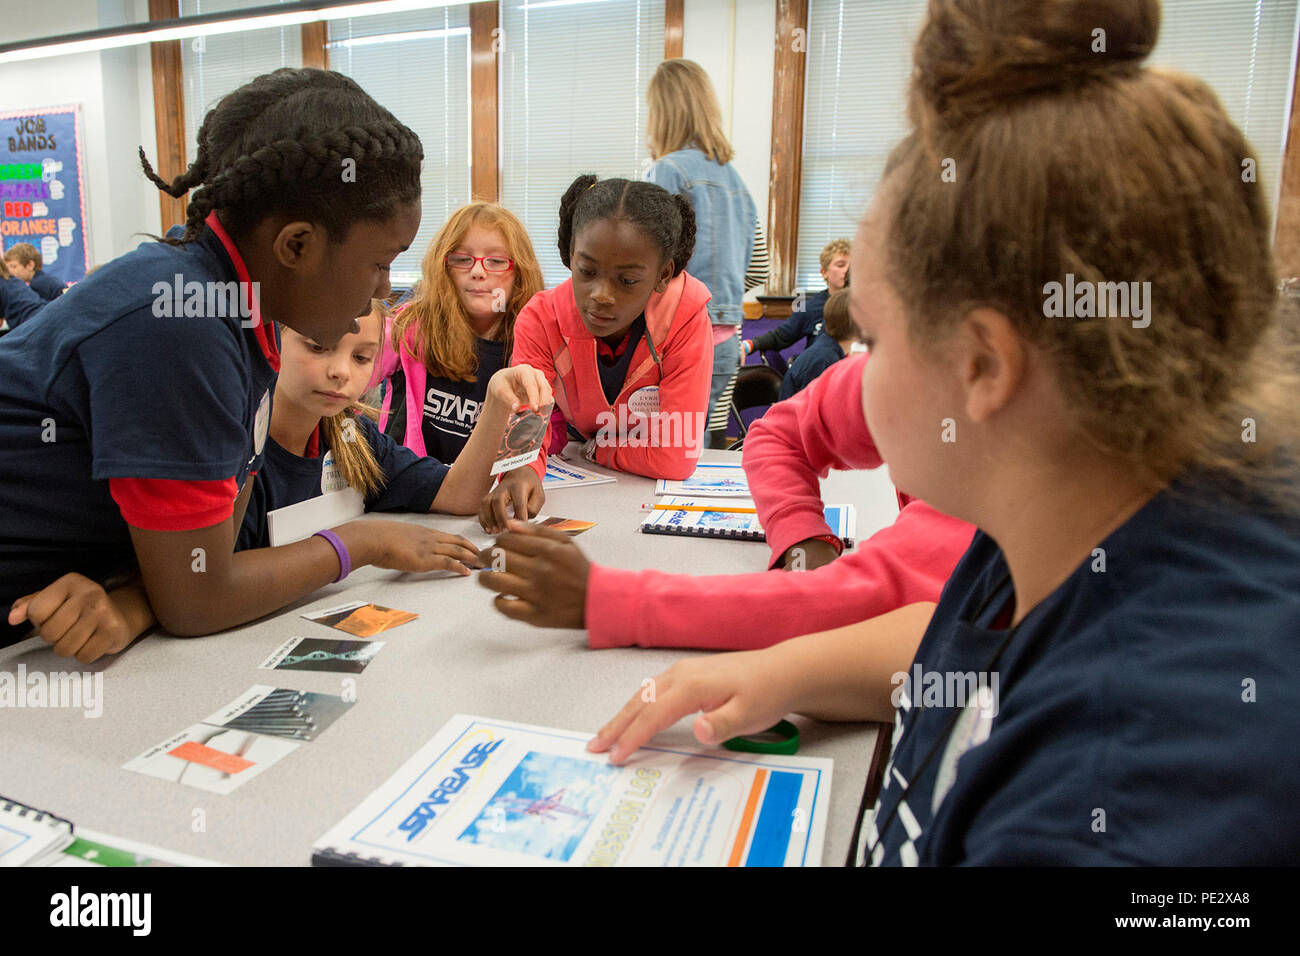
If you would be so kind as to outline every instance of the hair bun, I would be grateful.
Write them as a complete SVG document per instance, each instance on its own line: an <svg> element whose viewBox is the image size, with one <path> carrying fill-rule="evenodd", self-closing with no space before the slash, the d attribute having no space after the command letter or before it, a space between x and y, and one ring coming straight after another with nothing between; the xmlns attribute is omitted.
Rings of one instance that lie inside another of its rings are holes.
<svg viewBox="0 0 1300 956"><path fill-rule="evenodd" d="M977 117L998 105L1031 95L1067 89L1082 82L1136 71L1155 45L1160 25L1159 0L930 0L927 17L916 44L909 106L912 122L927 127L932 119L952 128Z"/></svg>

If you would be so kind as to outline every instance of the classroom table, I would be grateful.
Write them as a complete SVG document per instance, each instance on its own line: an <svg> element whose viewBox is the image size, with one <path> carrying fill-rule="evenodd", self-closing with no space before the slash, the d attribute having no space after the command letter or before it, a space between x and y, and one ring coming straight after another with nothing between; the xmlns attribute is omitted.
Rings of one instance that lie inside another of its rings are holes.
<svg viewBox="0 0 1300 956"><path fill-rule="evenodd" d="M456 712L593 733L651 678L691 651L633 648L592 651L581 631L536 628L509 620L491 608L492 595L472 577L403 573L366 567L271 617L209 637L183 639L153 632L119 655L86 666L58 657L37 637L0 650L0 671L103 672L103 713L95 719L76 709L0 709L0 795L42 808L88 828L219 862L240 865L308 865L313 842L379 786ZM355 679L356 704L320 735L226 796L123 770L121 765L222 707L256 683L339 695L345 679ZM708 573L763 572L769 559L763 543L639 534L640 504L654 501L652 480L619 473L615 484L552 490L542 513L598 522L575 540L591 560L611 566ZM258 669L258 665L290 636L348 637L298 615L353 600L368 601L420 614L418 619L375 637L386 644L362 674ZM799 755L833 758L834 769L822 865L843 864L877 737L875 725L824 723L796 717L803 737ZM825 502L857 505L859 540L893 521L898 508L886 470L832 474L822 482ZM474 519L434 515L382 515L391 519L415 521L486 543L489 539ZM695 744L688 717L655 740L670 745ZM734 599L736 628L760 628L763 622L747 620L742 596ZM739 461L738 452L705 451L704 461Z"/></svg>

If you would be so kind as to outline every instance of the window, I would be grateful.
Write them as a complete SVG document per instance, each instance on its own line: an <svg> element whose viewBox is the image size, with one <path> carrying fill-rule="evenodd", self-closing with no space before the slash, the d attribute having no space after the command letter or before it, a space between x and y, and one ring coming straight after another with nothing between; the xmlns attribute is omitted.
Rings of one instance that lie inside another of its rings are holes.
<svg viewBox="0 0 1300 956"><path fill-rule="evenodd" d="M421 227L410 249L397 257L392 266L393 287L413 285L419 278L422 259L432 238L453 211L471 201L470 80L470 30L467 4L405 13L389 14L329 22L328 52L330 68L353 77L363 89L420 137L424 151Z"/></svg>
<svg viewBox="0 0 1300 956"><path fill-rule="evenodd" d="M820 251L832 238L853 236L880 177L889 152L908 130L905 108L913 45L925 15L926 0L879 0L867 6L843 0L810 0L798 249L795 285L808 291L824 288L819 262Z"/></svg>
<svg viewBox="0 0 1300 956"><path fill-rule="evenodd" d="M913 41L924 19L925 0L878 0L867 6L847 0L810 0L802 183L796 284L805 289L821 288L818 257L823 244L837 236L852 236L878 181L890 149L907 131L905 107ZM1274 204L1278 193L1292 79L1297 0L1164 0L1160 39L1147 64L1169 66L1198 77L1210 85L1257 152L1257 174Z"/></svg>
<svg viewBox="0 0 1300 956"><path fill-rule="evenodd" d="M301 28L292 26L181 40L187 161L192 162L197 151L197 133L207 113L224 96L258 76L282 67L301 67ZM182 17L225 12L251 7L267 5L267 0L181 0L180 11Z"/></svg>
<svg viewBox="0 0 1300 956"><path fill-rule="evenodd" d="M502 202L522 220L531 236L548 286L557 285L568 277L556 247L559 200L576 175L590 172L605 177L641 178L651 162L645 140L646 88L664 53L665 0L503 0L501 62Z"/></svg>

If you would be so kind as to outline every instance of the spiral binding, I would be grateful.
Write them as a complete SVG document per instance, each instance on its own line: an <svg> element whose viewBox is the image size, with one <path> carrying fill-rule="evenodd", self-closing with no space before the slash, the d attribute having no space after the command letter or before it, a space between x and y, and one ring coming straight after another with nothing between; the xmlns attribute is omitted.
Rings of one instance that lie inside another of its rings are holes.
<svg viewBox="0 0 1300 956"><path fill-rule="evenodd" d="M404 863L386 860L376 856L363 856L354 852L341 852L333 848L313 849L311 862L313 866L331 867L338 866L403 867Z"/></svg>
<svg viewBox="0 0 1300 956"><path fill-rule="evenodd" d="M7 814L13 814L27 819L30 812L33 822L40 823L50 820L66 826L71 832L75 827L71 821L49 812L32 807L7 797L0 795L0 812Z"/></svg>

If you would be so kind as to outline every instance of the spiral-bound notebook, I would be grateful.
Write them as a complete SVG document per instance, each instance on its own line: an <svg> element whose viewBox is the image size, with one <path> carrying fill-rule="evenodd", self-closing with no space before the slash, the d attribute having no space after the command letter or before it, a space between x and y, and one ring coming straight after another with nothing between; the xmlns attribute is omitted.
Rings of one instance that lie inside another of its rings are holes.
<svg viewBox="0 0 1300 956"><path fill-rule="evenodd" d="M645 533L710 537L756 541L765 541L765 533L755 513L748 513L754 506L752 501L736 499L724 501L674 496L666 496L657 501L662 507L651 512L641 523L640 530ZM825 519L832 532L843 541L847 547L852 547L856 537L856 508L852 505L832 505L825 508ZM710 510L688 510L706 507Z"/></svg>
<svg viewBox="0 0 1300 956"><path fill-rule="evenodd" d="M0 795L0 867L47 865L74 842L73 825L70 821L4 797Z"/></svg>
<svg viewBox="0 0 1300 956"><path fill-rule="evenodd" d="M90 867L221 866L212 861L77 827L70 821L0 795L0 867L67 866Z"/></svg>

